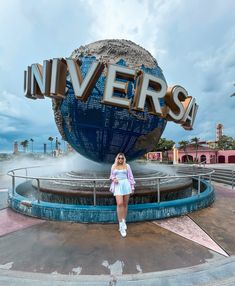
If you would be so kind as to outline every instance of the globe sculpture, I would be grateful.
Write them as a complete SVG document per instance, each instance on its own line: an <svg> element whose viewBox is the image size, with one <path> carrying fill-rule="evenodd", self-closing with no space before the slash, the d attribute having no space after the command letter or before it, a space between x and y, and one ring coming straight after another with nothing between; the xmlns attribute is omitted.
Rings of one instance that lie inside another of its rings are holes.
<svg viewBox="0 0 235 286"><path fill-rule="evenodd" d="M152 150L159 140L163 132L166 125L166 120L150 114L146 105L143 112L135 111L113 106L103 104L102 102L107 72L107 68L105 68L88 98L86 102L81 101L76 99L69 75L66 81L66 95L63 100L53 99L53 107L55 116L55 120L62 137L79 153L89 159L99 162L113 162L115 155L119 152L124 152L128 160L133 160ZM163 73L156 60L150 53L143 48L130 41L124 40L103 40L80 47L73 52L71 57L79 60L81 64L81 70L84 78L93 61L98 60L102 60L106 65L110 63L141 70L165 80ZM133 101L136 82L128 82L127 98ZM159 103L164 106L164 99ZM120 97L120 94L113 94Z"/></svg>

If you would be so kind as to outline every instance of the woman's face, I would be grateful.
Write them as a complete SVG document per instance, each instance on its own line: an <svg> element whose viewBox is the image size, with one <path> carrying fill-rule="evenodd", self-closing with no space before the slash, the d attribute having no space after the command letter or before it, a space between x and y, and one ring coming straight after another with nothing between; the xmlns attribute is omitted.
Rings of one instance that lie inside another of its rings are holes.
<svg viewBox="0 0 235 286"><path fill-rule="evenodd" d="M118 155L118 164L123 164L124 160L124 156L122 155Z"/></svg>

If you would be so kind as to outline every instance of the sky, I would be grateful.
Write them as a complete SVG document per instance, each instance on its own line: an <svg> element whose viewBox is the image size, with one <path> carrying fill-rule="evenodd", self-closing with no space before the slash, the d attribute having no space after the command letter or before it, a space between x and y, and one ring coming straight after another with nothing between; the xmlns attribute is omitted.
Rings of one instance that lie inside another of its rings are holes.
<svg viewBox="0 0 235 286"><path fill-rule="evenodd" d="M192 131L186 131L180 125L169 122L162 136L175 141L188 140L194 137L198 137L202 140L215 140L215 128L217 123L223 123L225 135L235 137L235 97L229 97L235 90L235 1L231 0L145 0L85 0L7 0L0 0L0 148L0 152L12 150L13 142L34 138L35 149L42 149L43 143L49 143L48 136L61 138L55 124L50 99L32 101L23 95L24 71L28 65L35 63L41 63L46 59L70 56L73 50L81 46L98 40L109 39L125 39L133 41L148 50L157 60L163 72L169 86L177 84L183 86L199 105L198 113Z"/></svg>

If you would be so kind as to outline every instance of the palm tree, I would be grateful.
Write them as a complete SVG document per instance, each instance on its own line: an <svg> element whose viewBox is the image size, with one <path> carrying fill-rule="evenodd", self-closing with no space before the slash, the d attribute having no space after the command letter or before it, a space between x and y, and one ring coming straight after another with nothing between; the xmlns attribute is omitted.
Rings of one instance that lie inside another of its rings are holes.
<svg viewBox="0 0 235 286"><path fill-rule="evenodd" d="M177 143L180 145L180 149L183 149L185 153L187 162L189 161L188 158L187 147L189 143L189 141L183 141L183 140Z"/></svg>
<svg viewBox="0 0 235 286"><path fill-rule="evenodd" d="M33 147L34 139L31 138L30 140L31 142L31 148L33 154Z"/></svg>
<svg viewBox="0 0 235 286"><path fill-rule="evenodd" d="M23 148L24 153L25 151L25 144L23 140L21 143L20 141L20 144Z"/></svg>
<svg viewBox="0 0 235 286"><path fill-rule="evenodd" d="M24 152L26 152L28 145L29 141L27 140L25 140L21 142L20 145L22 145Z"/></svg>
<svg viewBox="0 0 235 286"><path fill-rule="evenodd" d="M51 151L53 155L53 150L52 143L54 139L54 138L50 136L48 139L51 143Z"/></svg>
<svg viewBox="0 0 235 286"><path fill-rule="evenodd" d="M56 141L55 145L56 143L55 149L58 150L59 149L59 145L58 142L59 144L58 137L56 137Z"/></svg>
<svg viewBox="0 0 235 286"><path fill-rule="evenodd" d="M196 137L195 137L191 139L191 141L195 147L196 155L195 161L198 162L198 160L197 155L198 157L198 152L199 142L200 138Z"/></svg>

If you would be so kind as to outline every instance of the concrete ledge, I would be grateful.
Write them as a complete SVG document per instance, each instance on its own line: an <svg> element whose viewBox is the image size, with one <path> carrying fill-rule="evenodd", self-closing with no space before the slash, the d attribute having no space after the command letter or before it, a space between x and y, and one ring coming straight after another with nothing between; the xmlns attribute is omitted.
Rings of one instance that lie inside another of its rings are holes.
<svg viewBox="0 0 235 286"><path fill-rule="evenodd" d="M16 211L26 215L43 219L62 221L69 221L87 223L113 223L117 221L116 209L116 205L108 206L73 205L44 202L30 201L24 197L17 194L13 196L9 195L9 206ZM130 222L153 220L183 215L206 207L212 204L215 198L213 186L203 179L202 182L204 191L198 195L187 198L157 203L152 203L129 205L127 221ZM27 201L27 204L24 202Z"/></svg>

